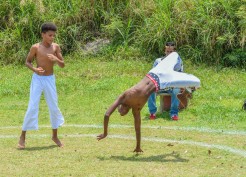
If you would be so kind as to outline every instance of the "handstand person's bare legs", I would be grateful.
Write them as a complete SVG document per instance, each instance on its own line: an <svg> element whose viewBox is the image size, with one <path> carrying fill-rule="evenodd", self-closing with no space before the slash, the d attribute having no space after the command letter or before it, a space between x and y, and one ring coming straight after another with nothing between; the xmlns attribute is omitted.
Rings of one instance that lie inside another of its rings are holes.
<svg viewBox="0 0 246 177"><path fill-rule="evenodd" d="M18 148L23 149L25 148L25 143L26 131L22 131L18 144Z"/></svg>
<svg viewBox="0 0 246 177"><path fill-rule="evenodd" d="M53 132L52 139L59 147L63 147L64 146L60 141L58 138L57 133L57 129L52 129Z"/></svg>

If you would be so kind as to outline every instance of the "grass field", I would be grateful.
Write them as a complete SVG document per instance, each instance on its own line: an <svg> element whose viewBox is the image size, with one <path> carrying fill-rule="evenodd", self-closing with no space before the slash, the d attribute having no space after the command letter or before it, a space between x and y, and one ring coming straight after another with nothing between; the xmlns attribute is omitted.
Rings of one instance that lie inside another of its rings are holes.
<svg viewBox="0 0 246 177"><path fill-rule="evenodd" d="M245 160L246 156L245 149L245 135L220 133L213 133L205 132L169 129L171 127L160 129L152 126L143 128L143 140L142 145L145 153L136 156L132 151L135 144L134 131L133 127L126 127L116 126L110 129L110 136L103 141L97 142L95 137L102 129L95 126L83 126L76 125L72 126L67 125L60 130L61 138L65 144L65 148L57 148L50 139L50 129L42 126L39 131L30 133L25 150L17 150L16 147L19 132L17 127L7 128L1 129L1 156L2 158L0 166L2 170L1 176L188 176L245 176Z"/></svg>
<svg viewBox="0 0 246 177"><path fill-rule="evenodd" d="M142 110L142 148L144 152L138 155L132 152L135 147L135 137L132 114L122 117L115 112L111 117L108 138L98 142L95 137L102 132L103 115L108 107L117 97L123 91L139 81L151 67L151 63L144 61L123 60L107 61L101 61L97 58L77 58L70 57L66 59L67 64L64 69L56 68L57 87L59 100L59 106L66 120L65 124L59 131L60 138L65 144L65 148L57 148L51 140L51 134L48 111L44 98L41 98L39 120L40 130L27 132L26 150L17 150L17 144L28 102L31 73L25 66L5 66L1 68L0 77L0 166L1 171L0 176L183 176L246 176L246 112L241 109L242 103L245 98L246 92L245 88L246 82L245 70L229 69L221 69L199 65L195 65L189 61L185 61L185 71L201 78L202 87L195 92L189 103L188 108L180 112L180 120L176 122L170 120L167 113L159 114L157 120L149 121L148 116L147 104Z"/></svg>

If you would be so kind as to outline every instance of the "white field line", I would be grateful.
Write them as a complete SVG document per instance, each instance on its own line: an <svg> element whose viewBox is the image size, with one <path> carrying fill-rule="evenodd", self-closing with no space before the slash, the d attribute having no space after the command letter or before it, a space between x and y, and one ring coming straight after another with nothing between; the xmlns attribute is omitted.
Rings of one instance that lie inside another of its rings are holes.
<svg viewBox="0 0 246 177"><path fill-rule="evenodd" d="M213 149L217 149L229 152L246 158L246 151L234 148L227 146L213 144L209 144L201 142L192 141L182 140L175 140L160 138L146 137L142 137L142 140L145 141L155 142L162 143L176 143L188 145L197 146ZM64 134L66 135L62 134L60 136L73 138L84 137L92 137L96 139L97 134L69 134L71 135ZM136 140L134 136L120 135L109 135L108 138L112 138ZM19 137L20 136L14 135L0 135L0 139L15 138L15 139ZM30 137L34 137L38 138L43 137L50 137L50 135L46 134L42 134L40 135L29 135Z"/></svg>
<svg viewBox="0 0 246 177"><path fill-rule="evenodd" d="M142 128L151 129L166 129L171 130L190 131L195 131L209 133L218 133L232 135L246 135L246 131L230 130L225 130L219 129L217 130L208 128L200 127L188 127L170 126L147 126L143 125ZM87 128L103 128L103 126L102 125L88 124L67 124L69 125L64 125L61 127L70 127ZM112 128L133 128L135 127L128 125L124 125L112 124L108 126ZM0 129L21 129L21 127L19 126L8 126L4 127L0 127ZM38 127L42 128L51 128L51 126L45 125L41 126Z"/></svg>

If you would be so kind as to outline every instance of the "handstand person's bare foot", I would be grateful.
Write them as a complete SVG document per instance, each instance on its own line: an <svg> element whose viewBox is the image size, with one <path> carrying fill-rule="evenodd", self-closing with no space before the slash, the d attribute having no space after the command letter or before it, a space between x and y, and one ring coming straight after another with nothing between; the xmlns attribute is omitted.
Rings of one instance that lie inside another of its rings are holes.
<svg viewBox="0 0 246 177"><path fill-rule="evenodd" d="M57 137L52 137L52 140L60 147L64 147L64 146Z"/></svg>
<svg viewBox="0 0 246 177"><path fill-rule="evenodd" d="M24 149L25 147L25 139L21 137L20 138L20 139L18 143L18 148L20 149Z"/></svg>

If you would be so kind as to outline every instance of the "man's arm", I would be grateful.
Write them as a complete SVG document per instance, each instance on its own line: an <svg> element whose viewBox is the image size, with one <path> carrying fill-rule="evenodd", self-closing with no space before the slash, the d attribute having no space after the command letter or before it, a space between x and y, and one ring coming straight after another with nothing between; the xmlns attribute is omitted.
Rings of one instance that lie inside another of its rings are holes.
<svg viewBox="0 0 246 177"><path fill-rule="evenodd" d="M153 67L152 65L153 68L157 66L161 61L161 58L157 58L154 62Z"/></svg>
<svg viewBox="0 0 246 177"><path fill-rule="evenodd" d="M184 71L183 67L183 63L181 58L182 57L178 56L178 60L176 65L174 67L174 71L183 72Z"/></svg>
<svg viewBox="0 0 246 177"><path fill-rule="evenodd" d="M141 119L140 110L137 109L133 109L132 111L134 118L134 122L136 137L136 147L134 151L134 152L139 153L139 152L143 152L141 148Z"/></svg>
<svg viewBox="0 0 246 177"><path fill-rule="evenodd" d="M57 63L59 67L64 68L65 66L64 60L62 55L61 50L58 44L57 43L55 47L56 49L56 56L52 54L47 54L48 58L54 62L56 62Z"/></svg>
<svg viewBox="0 0 246 177"><path fill-rule="evenodd" d="M110 115L114 112L116 108L120 105L123 98L122 95L109 107L109 108L106 112L104 116L104 133L97 136L97 139L100 140L106 137L108 133L108 124Z"/></svg>

